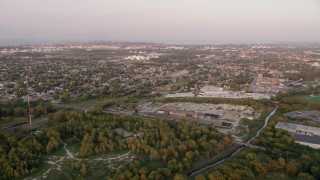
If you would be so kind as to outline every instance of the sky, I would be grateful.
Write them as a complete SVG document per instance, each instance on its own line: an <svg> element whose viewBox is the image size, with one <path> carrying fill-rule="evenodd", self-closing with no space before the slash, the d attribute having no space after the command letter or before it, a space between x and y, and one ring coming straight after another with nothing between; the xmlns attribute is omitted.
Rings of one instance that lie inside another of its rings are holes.
<svg viewBox="0 0 320 180"><path fill-rule="evenodd" d="M76 41L95 41L99 40L110 41L129 41L175 43L254 43L277 42L320 42L320 0L0 0L0 42L15 42L22 43Z"/></svg>

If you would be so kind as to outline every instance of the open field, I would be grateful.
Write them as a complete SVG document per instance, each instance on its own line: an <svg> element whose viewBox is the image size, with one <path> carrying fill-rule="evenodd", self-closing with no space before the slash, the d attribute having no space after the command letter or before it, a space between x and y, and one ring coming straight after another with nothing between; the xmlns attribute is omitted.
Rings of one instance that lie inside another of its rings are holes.
<svg viewBox="0 0 320 180"><path fill-rule="evenodd" d="M103 106L109 103L124 103L122 104L131 103L137 103L143 101L150 100L150 98L141 97L137 97L130 95L129 96L125 96L120 98L112 98L108 97L91 99L83 101L81 101L71 100L63 103L57 104L54 105L61 108L68 108L82 111L87 110L89 110L96 107Z"/></svg>
<svg viewBox="0 0 320 180"><path fill-rule="evenodd" d="M13 124L17 124L22 122L29 121L29 117L28 116L24 116L22 117L14 117L5 119L4 117L4 119L0 121L0 128L2 127L9 126Z"/></svg>
<svg viewBox="0 0 320 180"><path fill-rule="evenodd" d="M308 103L313 103L320 102L320 94L312 96L308 95L307 95L298 96L308 101Z"/></svg>
<svg viewBox="0 0 320 180"><path fill-rule="evenodd" d="M32 121L32 125L29 124L29 119L23 118L19 121L12 122L6 126L1 126L0 133L7 133L13 135L17 137L23 137L27 135L30 135L30 132L34 132L33 131L45 128L47 126L46 123L47 123L49 119L47 116L42 116L44 117L33 119Z"/></svg>
<svg viewBox="0 0 320 180"><path fill-rule="evenodd" d="M102 106L107 103L112 102L113 102L114 98L97 98L95 99L91 99L84 101L70 101L65 103L57 104L56 105L56 106L66 108L70 108L78 110L84 110L92 108L99 106Z"/></svg>

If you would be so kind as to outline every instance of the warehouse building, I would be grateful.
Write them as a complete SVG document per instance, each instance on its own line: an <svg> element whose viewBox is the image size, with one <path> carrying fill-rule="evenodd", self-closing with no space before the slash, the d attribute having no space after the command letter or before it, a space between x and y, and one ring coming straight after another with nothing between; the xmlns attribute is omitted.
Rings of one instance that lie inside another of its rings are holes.
<svg viewBox="0 0 320 180"><path fill-rule="evenodd" d="M297 124L283 122L279 122L274 126L277 128L285 130L289 132L295 137L295 142L300 144L308 146L316 149L320 149L320 128L309 126L308 126Z"/></svg>

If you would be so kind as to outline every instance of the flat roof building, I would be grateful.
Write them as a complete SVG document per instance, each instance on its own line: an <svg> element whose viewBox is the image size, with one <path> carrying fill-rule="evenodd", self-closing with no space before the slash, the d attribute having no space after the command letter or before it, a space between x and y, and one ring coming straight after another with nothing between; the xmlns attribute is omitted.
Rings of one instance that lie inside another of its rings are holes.
<svg viewBox="0 0 320 180"><path fill-rule="evenodd" d="M310 133L313 135L315 135L320 136L320 128L309 126L308 126L297 124L282 122L278 122L275 127L278 128L286 130L293 133L299 132L303 132Z"/></svg>
<svg viewBox="0 0 320 180"><path fill-rule="evenodd" d="M277 128L285 130L295 137L295 142L300 144L308 146L316 149L320 149L320 128L309 126L308 126L297 124L283 122L279 122L274 126Z"/></svg>

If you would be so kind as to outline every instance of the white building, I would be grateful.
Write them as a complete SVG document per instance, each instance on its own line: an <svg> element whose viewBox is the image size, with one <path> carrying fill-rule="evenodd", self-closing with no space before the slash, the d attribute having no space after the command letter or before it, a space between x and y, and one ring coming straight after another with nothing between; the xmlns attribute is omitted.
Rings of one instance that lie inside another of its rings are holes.
<svg viewBox="0 0 320 180"><path fill-rule="evenodd" d="M234 91L225 91L224 89L220 87L210 86L206 86L202 88L201 87L199 97L204 97L223 98L243 98L262 99L270 99L270 96L266 94L250 93L245 93L237 91L233 92Z"/></svg>
<svg viewBox="0 0 320 180"><path fill-rule="evenodd" d="M166 98L170 98L185 97L195 97L195 96L192 92L188 92L186 93L182 93L168 94L167 93Z"/></svg>

